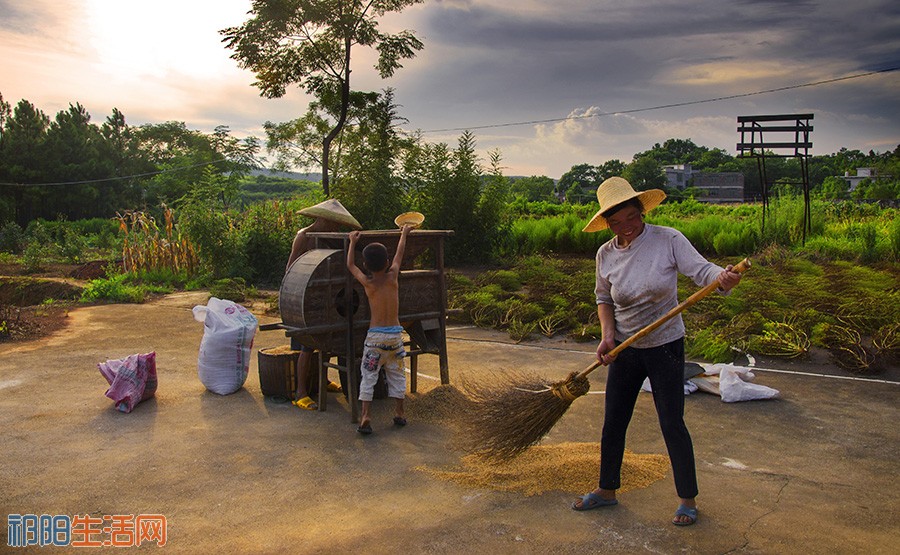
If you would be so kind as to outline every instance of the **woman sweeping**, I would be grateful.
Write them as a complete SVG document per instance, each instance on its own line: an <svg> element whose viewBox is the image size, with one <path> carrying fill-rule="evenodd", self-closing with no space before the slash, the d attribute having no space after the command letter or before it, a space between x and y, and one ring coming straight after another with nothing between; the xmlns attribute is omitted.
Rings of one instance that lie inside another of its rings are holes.
<svg viewBox="0 0 900 555"><path fill-rule="evenodd" d="M684 421L684 322L679 314L614 357L606 355L618 344L678 305L677 277L680 272L702 287L718 280L723 294L739 283L741 275L713 264L700 255L683 234L674 229L644 223L643 215L663 202L666 193L657 189L637 193L624 178L612 177L603 182L597 191L600 209L584 229L587 233L609 228L615 236L599 248L596 258L596 297L602 334L597 350L597 359L608 368L604 422L602 433L599 487L574 503L571 508L580 511L616 505L627 430L643 380L649 378L655 407L673 469L677 495L681 499L672 524L683 526L694 524L697 519L696 497L698 493L692 441Z"/></svg>

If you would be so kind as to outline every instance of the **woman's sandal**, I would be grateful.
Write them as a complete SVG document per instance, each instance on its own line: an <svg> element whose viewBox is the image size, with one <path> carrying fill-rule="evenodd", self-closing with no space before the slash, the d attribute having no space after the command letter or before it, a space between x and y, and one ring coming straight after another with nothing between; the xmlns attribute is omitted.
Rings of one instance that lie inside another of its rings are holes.
<svg viewBox="0 0 900 555"><path fill-rule="evenodd" d="M335 382L330 381L327 385L327 391L332 392L342 392L342 388L341 385Z"/></svg>
<svg viewBox="0 0 900 555"><path fill-rule="evenodd" d="M698 512L697 508L692 508L688 507L681 503L675 513L675 517L672 522L675 526L686 526L693 525L696 521L698 516ZM678 517L686 517L690 520L684 521L678 520Z"/></svg>
<svg viewBox="0 0 900 555"><path fill-rule="evenodd" d="M311 397L307 396L292 402L292 404L302 409L313 411L318 410L318 405Z"/></svg>
<svg viewBox="0 0 900 555"><path fill-rule="evenodd" d="M578 500L572 504L572 509L576 511L585 511L601 507L617 505L618 503L617 499L606 499L595 493L590 492L579 498L582 504L578 505Z"/></svg>

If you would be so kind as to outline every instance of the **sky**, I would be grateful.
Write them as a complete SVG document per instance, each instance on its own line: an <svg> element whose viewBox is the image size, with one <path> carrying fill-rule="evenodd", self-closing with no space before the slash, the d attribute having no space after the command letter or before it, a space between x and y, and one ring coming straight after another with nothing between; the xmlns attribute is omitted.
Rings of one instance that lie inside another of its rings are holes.
<svg viewBox="0 0 900 555"><path fill-rule="evenodd" d="M900 1L887 0L427 0L381 20L382 31L413 30L426 46L389 79L381 80L373 68L374 54L358 49L353 53L351 86L358 91L393 88L405 131L421 131L425 140L454 146L465 128L473 131L481 158L486 165L491 151L499 151L504 174L560 176L576 164L598 165L615 158L629 163L635 154L673 137L736 155L738 115L813 113L812 154L830 154L843 148L892 152L900 143ZM117 107L131 126L181 120L191 129L207 132L226 124L235 136L264 138L263 123L288 121L304 114L310 99L296 86L280 99L264 99L253 86L254 76L231 59L218 31L246 21L250 0L0 0L0 93L8 103L26 99L51 117L75 102L83 105L98 125Z"/></svg>

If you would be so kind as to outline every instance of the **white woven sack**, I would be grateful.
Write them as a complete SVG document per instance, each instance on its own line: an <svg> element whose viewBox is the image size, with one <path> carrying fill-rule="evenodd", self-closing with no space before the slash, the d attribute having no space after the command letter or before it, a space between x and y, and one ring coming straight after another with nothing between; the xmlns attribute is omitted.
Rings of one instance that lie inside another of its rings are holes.
<svg viewBox="0 0 900 555"><path fill-rule="evenodd" d="M253 342L258 326L258 319L244 307L232 301L211 297L206 306L198 305L193 308L194 319L204 323L204 333L200 346L198 361L198 375L200 380L208 390L221 395L231 394L239 390L245 383L248 373Z"/></svg>

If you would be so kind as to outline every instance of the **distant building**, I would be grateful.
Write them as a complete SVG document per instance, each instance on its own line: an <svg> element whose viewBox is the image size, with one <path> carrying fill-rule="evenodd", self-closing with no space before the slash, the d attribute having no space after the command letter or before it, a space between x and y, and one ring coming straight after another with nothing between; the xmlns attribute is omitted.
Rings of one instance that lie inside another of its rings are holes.
<svg viewBox="0 0 900 555"><path fill-rule="evenodd" d="M692 169L690 164L664 165L663 167L666 177L666 186L669 188L685 189L691 179L693 174Z"/></svg>
<svg viewBox="0 0 900 555"><path fill-rule="evenodd" d="M666 178L666 187L682 190L688 187L695 187L701 191L697 198L699 202L716 203L738 203L747 201L743 174L739 172L722 172L716 173L710 172L694 171L689 163L663 166Z"/></svg>
<svg viewBox="0 0 900 555"><path fill-rule="evenodd" d="M842 177L848 185L849 191L854 191L856 188L862 181L867 179L874 180L878 178L885 178L890 179L890 176L886 175L878 176L876 168L867 167L857 168L855 176L851 176L848 170Z"/></svg>
<svg viewBox="0 0 900 555"><path fill-rule="evenodd" d="M692 186L702 192L696 198L699 202L712 203L741 203L745 201L744 175L740 172L694 172Z"/></svg>

